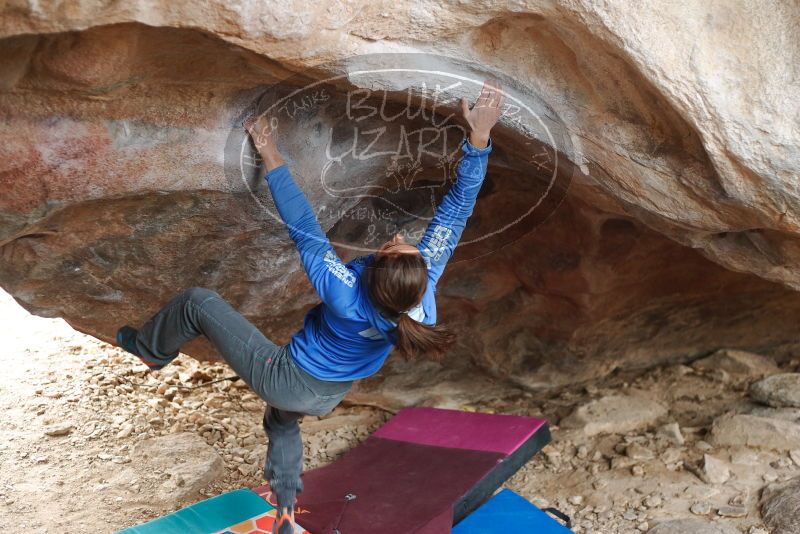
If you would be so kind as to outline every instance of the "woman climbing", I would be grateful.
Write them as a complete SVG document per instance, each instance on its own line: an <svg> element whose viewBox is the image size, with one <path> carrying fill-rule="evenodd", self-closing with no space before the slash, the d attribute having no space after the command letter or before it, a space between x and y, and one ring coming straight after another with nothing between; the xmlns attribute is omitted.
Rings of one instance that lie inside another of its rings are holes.
<svg viewBox="0 0 800 534"><path fill-rule="evenodd" d="M407 244L399 233L374 253L343 264L322 230L311 207L277 150L268 121L263 116L244 124L264 162L267 181L276 206L298 250L304 268L322 302L307 313L303 327L282 347L269 340L216 292L202 288L191 288L176 296L139 330L124 325L117 333L118 344L154 370L160 369L177 357L180 347L199 335L205 335L231 367L268 405L263 421L268 443L264 474L277 501L278 514L274 532L285 534L294 532L294 508L297 493L302 491L303 448L298 420L304 415L324 415L333 410L356 381L378 372L394 346L407 358L425 357L439 360L456 337L436 321L435 286L458 242L475 203L487 169L488 154L493 150L489 133L500 117L504 98L497 82L488 79L472 109L463 98L460 110L471 131L461 146L463 156L457 168L457 181L446 194L418 245Z"/></svg>

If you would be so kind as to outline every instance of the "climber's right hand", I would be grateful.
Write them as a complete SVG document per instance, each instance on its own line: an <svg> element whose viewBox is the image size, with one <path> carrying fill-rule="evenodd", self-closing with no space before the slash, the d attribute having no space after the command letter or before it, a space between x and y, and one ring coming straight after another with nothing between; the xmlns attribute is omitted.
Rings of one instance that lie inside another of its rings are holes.
<svg viewBox="0 0 800 534"><path fill-rule="evenodd" d="M258 116L251 116L244 121L243 125L250 135L256 148L264 161L267 172L283 164L283 160L277 148L275 140L277 127L277 119L271 119L266 113Z"/></svg>

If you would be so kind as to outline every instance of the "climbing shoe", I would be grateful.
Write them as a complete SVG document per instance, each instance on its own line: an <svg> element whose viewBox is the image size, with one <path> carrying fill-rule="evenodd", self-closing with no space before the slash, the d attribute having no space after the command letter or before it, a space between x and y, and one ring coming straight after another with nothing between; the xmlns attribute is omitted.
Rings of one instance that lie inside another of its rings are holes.
<svg viewBox="0 0 800 534"><path fill-rule="evenodd" d="M116 335L117 344L126 351L136 356L152 371L161 369L167 364L163 364L150 361L144 358L139 352L136 345L135 340L138 330L126 325L119 329Z"/></svg>
<svg viewBox="0 0 800 534"><path fill-rule="evenodd" d="M276 517L273 529L272 534L294 534L295 530L294 525L294 512L293 508L281 508L276 510Z"/></svg>

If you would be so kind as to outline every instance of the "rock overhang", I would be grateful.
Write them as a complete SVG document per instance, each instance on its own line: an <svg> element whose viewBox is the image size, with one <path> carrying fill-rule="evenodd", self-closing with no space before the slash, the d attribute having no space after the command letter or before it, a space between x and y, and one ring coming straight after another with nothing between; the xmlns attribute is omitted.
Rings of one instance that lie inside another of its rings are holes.
<svg viewBox="0 0 800 534"><path fill-rule="evenodd" d="M567 198L531 231L484 255L481 250L454 264L443 280L440 305L454 326L481 333L464 341L459 351L480 367L536 388L585 378L621 366L644 366L728 346L784 352L794 343L790 325L798 315L797 280L794 188L785 176L797 170L785 137L791 133L778 116L775 132L760 133L756 119L747 131L754 137L731 144L730 110L697 105L704 96L719 104L718 91L701 83L713 65L702 65L695 85L682 64L668 62L646 37L636 41L617 10L601 13L579 3L553 12L496 13L464 21L465 37L420 43L392 36L380 51L451 52L452 56L418 54L415 66L429 70L447 68L465 77L476 62L509 81L509 89L526 91L541 116L558 116L570 145L566 160L577 165ZM220 172L232 124L264 86L302 71L310 79L342 74L347 68L324 68L348 56L351 68L367 69L371 57L352 52L377 49L380 41L337 47L323 31L313 58L297 42L285 41L253 39L247 31L221 31L214 12L188 15L198 29L154 27L126 23L83 29L79 23L45 15L31 34L5 38L4 91L0 98L6 120L2 242L4 287L36 313L64 316L77 327L109 340L115 323L143 319L178 287L209 284L222 292L269 333L285 341L314 299L278 223L247 207L249 191ZM499 133L487 183L468 231L477 232L520 200L519 187L503 198L504 187L513 182L521 132L507 124ZM424 88L411 80L346 76L348 85L386 88L397 104L404 94L425 95ZM357 223L331 220L326 226L333 236L360 236ZM313 135L298 127L286 147L299 155ZM320 161L296 158L298 176L312 176ZM747 146L763 146L758 165L742 155ZM323 190L305 180L310 199L318 201ZM785 98L778 96L761 111L774 113ZM14 19L6 19L4 36L15 33ZM586 21L605 17L612 22L601 28ZM361 172L373 179L375 170L364 165ZM339 182L365 177L343 173ZM209 355L208 347L195 347L196 355ZM117 20L106 13L97 22Z"/></svg>

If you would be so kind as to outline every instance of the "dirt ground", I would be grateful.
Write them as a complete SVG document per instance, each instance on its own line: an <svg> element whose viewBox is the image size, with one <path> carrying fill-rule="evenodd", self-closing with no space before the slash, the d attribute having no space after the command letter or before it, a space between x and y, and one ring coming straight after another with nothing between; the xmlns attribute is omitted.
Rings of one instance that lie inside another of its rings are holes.
<svg viewBox="0 0 800 534"><path fill-rule="evenodd" d="M208 386L196 386L233 375L223 364L201 364L183 356L165 372L149 373L134 358L109 345L74 331L65 322L30 316L3 292L0 296L0 334L3 369L0 379L0 409L3 413L0 447L0 527L52 532L111 532L151 519L199 499L232 489L259 485L266 442L261 427L264 405L239 381L222 380ZM553 394L537 394L510 387L502 398L462 408L471 410L546 416L552 423L554 441L505 484L540 506L555 506L573 516L575 533L644 533L666 519L693 518L712 524L726 523L747 534L767 533L758 510L759 491L765 484L800 476L800 453L712 445L707 433L714 420L726 412L756 410L747 397L748 380L722 373L678 365L628 376L616 375L595 384ZM309 468L328 463L359 442L390 416L386 411L366 406L345 406L322 419L307 417L302 424ZM665 408L635 412L610 421L605 428L590 427L572 414L578 407L633 395ZM192 462L179 457L186 450Z"/></svg>

